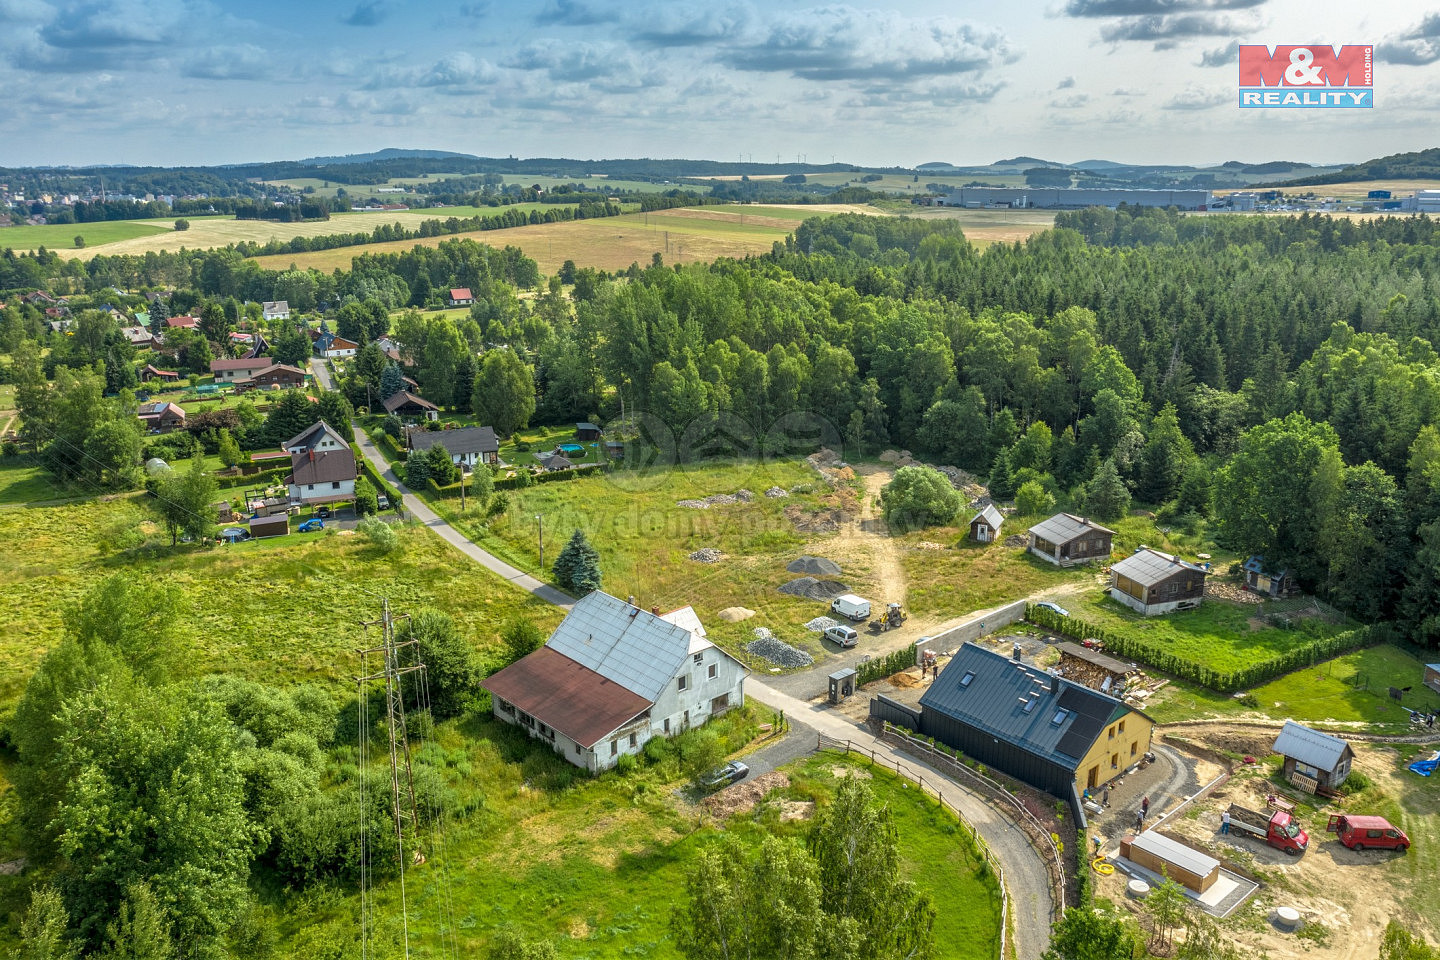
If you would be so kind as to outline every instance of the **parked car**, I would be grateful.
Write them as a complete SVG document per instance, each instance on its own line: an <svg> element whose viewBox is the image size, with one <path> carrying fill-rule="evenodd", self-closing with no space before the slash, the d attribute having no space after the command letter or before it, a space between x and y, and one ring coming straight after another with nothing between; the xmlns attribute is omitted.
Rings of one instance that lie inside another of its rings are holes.
<svg viewBox="0 0 1440 960"><path fill-rule="evenodd" d="M384 510L389 509L390 505L388 500L388 496L384 494L379 494L377 497L377 506L379 510Z"/></svg>
<svg viewBox="0 0 1440 960"><path fill-rule="evenodd" d="M838 624L827 628L824 632L824 636L845 648L855 646L858 642L858 634L854 629L848 626Z"/></svg>
<svg viewBox="0 0 1440 960"><path fill-rule="evenodd" d="M1068 610L1053 602L1047 601L1042 601L1035 604L1037 608L1048 610L1053 612L1063 617L1069 617Z"/></svg>
<svg viewBox="0 0 1440 960"><path fill-rule="evenodd" d="M298 532L303 532L307 533L322 530L324 529L324 521L318 518L314 518L301 523L298 528Z"/></svg>
<svg viewBox="0 0 1440 960"><path fill-rule="evenodd" d="M739 760L730 762L707 775L703 782L707 790L715 790L743 779L749 774L749 767Z"/></svg>
<svg viewBox="0 0 1440 960"><path fill-rule="evenodd" d="M1389 849L1406 852L1410 844L1408 837L1403 831L1393 826L1384 817L1342 814L1330 816L1326 832L1335 833L1342 844L1350 849L1370 848Z"/></svg>
<svg viewBox="0 0 1440 960"><path fill-rule="evenodd" d="M871 609L870 602L854 594L843 594L832 599L831 611L856 622L866 620L870 615Z"/></svg>
<svg viewBox="0 0 1440 960"><path fill-rule="evenodd" d="M331 509L327 506L321 505L316 511L316 517L324 519L330 518L332 514Z"/></svg>

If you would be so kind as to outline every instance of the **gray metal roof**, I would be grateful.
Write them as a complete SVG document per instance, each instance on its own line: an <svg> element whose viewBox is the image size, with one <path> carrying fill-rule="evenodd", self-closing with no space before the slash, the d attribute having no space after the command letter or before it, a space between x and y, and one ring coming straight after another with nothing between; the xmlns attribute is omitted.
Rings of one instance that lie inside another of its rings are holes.
<svg viewBox="0 0 1440 960"><path fill-rule="evenodd" d="M1098 532L1113 535L1114 531L1104 527L1088 519L1061 512L1030 528L1029 532L1054 544L1064 544L1083 536Z"/></svg>
<svg viewBox="0 0 1440 960"><path fill-rule="evenodd" d="M1130 843L1132 849L1140 849L1164 860L1195 876L1205 877L1220 867L1220 861L1202 852L1198 851L1154 830L1150 830L1135 836Z"/></svg>
<svg viewBox="0 0 1440 960"><path fill-rule="evenodd" d="M1332 771L1337 768L1350 746L1344 740L1312 729L1291 721L1287 721L1272 748L1274 752L1325 771Z"/></svg>
<svg viewBox="0 0 1440 960"><path fill-rule="evenodd" d="M920 700L921 707L953 718L1015 746L1073 770L1109 721L1131 711L1116 699L970 643L964 643ZM972 674L970 682L963 682L967 674ZM1054 722L1062 709L1065 715ZM1024 704L1033 701L1028 711Z"/></svg>
<svg viewBox="0 0 1440 960"><path fill-rule="evenodd" d="M1003 522L1003 516L993 503L985 505L970 521L972 525L976 521L974 520L983 518L993 530L999 530Z"/></svg>
<svg viewBox="0 0 1440 960"><path fill-rule="evenodd" d="M1152 586L1165 580L1182 570L1193 571L1203 576L1207 573L1202 567L1179 558L1147 547L1141 549L1113 565L1112 572L1119 576L1124 576L1143 586Z"/></svg>
<svg viewBox="0 0 1440 960"><path fill-rule="evenodd" d="M292 452L292 448L301 447L305 449L311 449L319 443L322 434L327 434L339 445L348 450L349 442L325 421L320 420L282 445L282 449L288 452Z"/></svg>
<svg viewBox="0 0 1440 960"><path fill-rule="evenodd" d="M424 431L414 430L409 433L410 447L416 450L428 450L436 444L443 444L448 452L453 455L468 455L499 451L498 439L492 427L482 426L439 431Z"/></svg>
<svg viewBox="0 0 1440 960"><path fill-rule="evenodd" d="M690 652L692 631L599 591L595 591L577 601L546 643L549 647L651 702L656 701L669 683L677 676Z"/></svg>

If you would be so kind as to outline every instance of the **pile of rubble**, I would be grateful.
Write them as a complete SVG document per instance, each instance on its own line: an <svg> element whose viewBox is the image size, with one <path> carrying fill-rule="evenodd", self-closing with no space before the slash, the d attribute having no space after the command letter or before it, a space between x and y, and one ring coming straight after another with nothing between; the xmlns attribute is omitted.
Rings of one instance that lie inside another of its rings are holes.
<svg viewBox="0 0 1440 960"><path fill-rule="evenodd" d="M696 509L707 509L712 506L729 505L740 503L751 503L754 499L754 494L750 491L742 488L733 494L713 494L702 499L684 499L677 501L677 506Z"/></svg>
<svg viewBox="0 0 1440 960"><path fill-rule="evenodd" d="M789 491L777 486L773 486L764 491L764 495L769 498L781 498L789 496Z"/></svg>
<svg viewBox="0 0 1440 960"><path fill-rule="evenodd" d="M920 541L913 545L917 549L932 551L942 551L946 549L944 545L930 541Z"/></svg>
<svg viewBox="0 0 1440 960"><path fill-rule="evenodd" d="M1204 587L1204 596L1234 603L1257 605L1263 603L1265 598L1259 594L1245 590L1240 583L1221 581L1208 577Z"/></svg>
<svg viewBox="0 0 1440 960"><path fill-rule="evenodd" d="M834 452L827 448L823 448L805 459L814 468L829 485L836 486L843 482L853 479L855 475L853 469Z"/></svg>
<svg viewBox="0 0 1440 960"><path fill-rule="evenodd" d="M1027 546L1028 541L1026 535L1008 535L1004 541L1004 546L1010 548L1023 548Z"/></svg>
<svg viewBox="0 0 1440 960"><path fill-rule="evenodd" d="M775 638L767 628L756 628L754 632L757 639L750 642L746 647L747 652L783 667L792 668L807 667L813 665L814 661L810 655Z"/></svg>
<svg viewBox="0 0 1440 960"><path fill-rule="evenodd" d="M807 555L803 555L792 561L786 566L787 572L815 575L835 576L841 573L840 565L829 559Z"/></svg>
<svg viewBox="0 0 1440 960"><path fill-rule="evenodd" d="M827 603L835 597L848 592L849 588L844 583L834 580L821 580L807 576L794 579L780 586L778 590L785 594Z"/></svg>
<svg viewBox="0 0 1440 960"><path fill-rule="evenodd" d="M838 625L838 621L828 617L822 616L813 619L804 625L805 629L815 632L823 632L833 626Z"/></svg>
<svg viewBox="0 0 1440 960"><path fill-rule="evenodd" d="M798 504L792 503L785 507L785 515L799 533L834 533L840 529L843 514L841 510L833 507L816 511L808 511Z"/></svg>
<svg viewBox="0 0 1440 960"><path fill-rule="evenodd" d="M719 549L711 547L707 547L696 550L688 555L689 560L701 563L709 564L716 563L724 559L724 555Z"/></svg>
<svg viewBox="0 0 1440 960"><path fill-rule="evenodd" d="M743 782L732 785L706 798L703 803L712 815L722 818L748 812L768 794L773 790L788 787L790 782L786 774L776 771L772 771Z"/></svg>

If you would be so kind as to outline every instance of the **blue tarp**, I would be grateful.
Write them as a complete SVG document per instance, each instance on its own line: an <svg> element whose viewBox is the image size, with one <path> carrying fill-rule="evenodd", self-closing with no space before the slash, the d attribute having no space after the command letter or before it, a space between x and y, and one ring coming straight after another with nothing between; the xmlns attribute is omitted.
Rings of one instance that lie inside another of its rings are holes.
<svg viewBox="0 0 1440 960"><path fill-rule="evenodd" d="M1437 766L1440 766L1440 752L1436 752L1431 758L1423 760L1418 760L1412 763L1408 767L1409 770L1422 776L1429 777L1436 771Z"/></svg>

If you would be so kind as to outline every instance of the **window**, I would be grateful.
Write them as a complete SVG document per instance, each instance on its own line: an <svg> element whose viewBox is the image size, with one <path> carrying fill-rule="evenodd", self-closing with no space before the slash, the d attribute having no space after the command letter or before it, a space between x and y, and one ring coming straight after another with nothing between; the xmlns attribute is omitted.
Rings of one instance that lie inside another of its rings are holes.
<svg viewBox="0 0 1440 960"><path fill-rule="evenodd" d="M341 489L341 485L339 481L334 481L336 482L332 482L332 489L337 490Z"/></svg>
<svg viewBox="0 0 1440 960"><path fill-rule="evenodd" d="M1125 721L1121 720L1117 726L1118 732L1123 735L1125 731Z"/></svg>
<svg viewBox="0 0 1440 960"><path fill-rule="evenodd" d="M1063 709L1058 709L1052 718L1052 724L1058 726L1064 723L1070 714L1069 710Z"/></svg>
<svg viewBox="0 0 1440 960"><path fill-rule="evenodd" d="M1137 753L1138 744L1133 742L1130 745L1130 754L1133 758Z"/></svg>
<svg viewBox="0 0 1440 960"><path fill-rule="evenodd" d="M1118 763L1119 757L1118 753L1111 756L1111 765L1112 769L1118 769Z"/></svg>
<svg viewBox="0 0 1440 960"><path fill-rule="evenodd" d="M1038 697L1033 696L1023 702L1023 711L1027 714L1031 713L1038 702Z"/></svg>
<svg viewBox="0 0 1440 960"><path fill-rule="evenodd" d="M629 736L629 746L633 748L637 746L637 734L633 731Z"/></svg>
<svg viewBox="0 0 1440 960"><path fill-rule="evenodd" d="M610 744L610 755L613 757L618 754L618 741L612 740Z"/></svg>
<svg viewBox="0 0 1440 960"><path fill-rule="evenodd" d="M308 484L307 486L307 490L309 491L313 491L314 489L314 484Z"/></svg>
<svg viewBox="0 0 1440 960"><path fill-rule="evenodd" d="M574 743L574 752L578 755L580 755L582 751L581 745L578 743Z"/></svg>
<svg viewBox="0 0 1440 960"><path fill-rule="evenodd" d="M678 691L684 692L688 686L688 675L683 675L678 678Z"/></svg>
<svg viewBox="0 0 1440 960"><path fill-rule="evenodd" d="M663 725L664 732L667 736L670 732L670 719L666 718L664 721L664 727Z"/></svg>
<svg viewBox="0 0 1440 960"><path fill-rule="evenodd" d="M703 663L703 653L696 653L693 658L693 662L697 665Z"/></svg>
<svg viewBox="0 0 1440 960"><path fill-rule="evenodd" d="M507 715L513 715L513 706L507 701L501 700L497 698L496 703L497 710L501 713Z"/></svg>
<svg viewBox="0 0 1440 960"><path fill-rule="evenodd" d="M974 671L967 671L961 678L958 685L962 688L967 688L974 679L976 675Z"/></svg>
<svg viewBox="0 0 1440 960"><path fill-rule="evenodd" d="M1116 726L1111 726L1108 730L1108 739L1114 739L1116 732Z"/></svg>
<svg viewBox="0 0 1440 960"><path fill-rule="evenodd" d="M708 668L707 679L715 679L718 675L718 664L711 664Z"/></svg>

